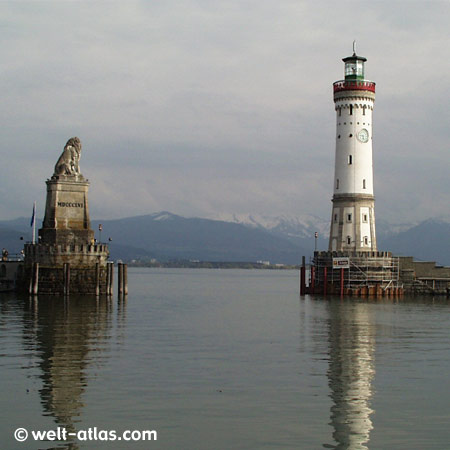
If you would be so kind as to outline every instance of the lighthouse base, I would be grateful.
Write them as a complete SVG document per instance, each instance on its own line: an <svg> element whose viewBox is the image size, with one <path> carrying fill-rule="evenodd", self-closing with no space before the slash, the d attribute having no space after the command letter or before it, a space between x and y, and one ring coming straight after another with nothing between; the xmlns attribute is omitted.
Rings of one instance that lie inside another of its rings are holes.
<svg viewBox="0 0 450 450"><path fill-rule="evenodd" d="M403 294L403 290L399 275L399 258L392 256L391 252L331 252L315 252L311 265L309 281L309 285L303 287L303 291L308 294L329 295L366 296L394 296Z"/></svg>
<svg viewBox="0 0 450 450"><path fill-rule="evenodd" d="M375 225L374 195L352 194L334 195L332 200L333 204L330 233L329 248L329 252L377 252L377 247Z"/></svg>

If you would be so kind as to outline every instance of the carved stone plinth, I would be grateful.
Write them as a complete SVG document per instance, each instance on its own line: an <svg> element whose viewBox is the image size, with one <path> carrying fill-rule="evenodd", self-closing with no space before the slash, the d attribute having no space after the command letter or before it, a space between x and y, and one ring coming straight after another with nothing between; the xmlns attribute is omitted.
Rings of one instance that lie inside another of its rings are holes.
<svg viewBox="0 0 450 450"><path fill-rule="evenodd" d="M43 226L39 231L40 242L43 244L66 245L84 245L93 243L94 235L94 231L90 229L90 225L88 199L88 192L89 182L82 177L76 176L61 176L57 177L53 176L50 180L47 180L47 196L45 216Z"/></svg>

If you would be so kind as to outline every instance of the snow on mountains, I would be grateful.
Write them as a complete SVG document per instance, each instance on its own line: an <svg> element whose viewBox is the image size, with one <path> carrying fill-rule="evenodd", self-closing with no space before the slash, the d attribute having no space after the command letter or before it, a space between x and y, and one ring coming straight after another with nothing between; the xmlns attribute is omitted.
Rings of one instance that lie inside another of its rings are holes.
<svg viewBox="0 0 450 450"><path fill-rule="evenodd" d="M272 216L253 214L221 214L211 218L214 220L220 220L228 222L237 223L251 227L264 229L271 232L277 232L291 237L302 238L313 238L316 231L323 237L328 237L330 221L326 220L313 215L305 214L298 216L288 215Z"/></svg>

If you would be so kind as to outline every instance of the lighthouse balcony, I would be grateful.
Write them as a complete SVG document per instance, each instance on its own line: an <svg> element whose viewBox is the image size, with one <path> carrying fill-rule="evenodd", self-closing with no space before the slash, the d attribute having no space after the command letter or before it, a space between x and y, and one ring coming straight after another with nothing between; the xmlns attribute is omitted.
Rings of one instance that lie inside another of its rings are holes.
<svg viewBox="0 0 450 450"><path fill-rule="evenodd" d="M342 81L337 81L333 83L333 92L336 93L343 91L369 91L375 93L375 82L362 80L340 80Z"/></svg>

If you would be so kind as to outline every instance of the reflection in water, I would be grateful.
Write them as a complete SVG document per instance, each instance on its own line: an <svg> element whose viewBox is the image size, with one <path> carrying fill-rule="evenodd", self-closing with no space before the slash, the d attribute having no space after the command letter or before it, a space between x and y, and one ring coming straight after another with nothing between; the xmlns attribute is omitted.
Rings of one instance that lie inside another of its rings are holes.
<svg viewBox="0 0 450 450"><path fill-rule="evenodd" d="M344 303L337 301L330 301L329 306L330 317L329 330L330 356L328 373L329 385L333 404L331 408L331 424L334 429L333 436L338 445L331 447L337 449L360 450L369 449L365 444L369 441L371 431L373 427L370 417L373 411L370 407L370 401L372 394L372 381L375 372L374 365L375 340L374 324L369 303Z"/></svg>
<svg viewBox="0 0 450 450"><path fill-rule="evenodd" d="M40 391L41 401L45 415L52 415L58 425L66 428L68 433L76 431L76 423L79 419L83 405L82 395L88 383L87 368L93 364L101 364L102 351L111 334L111 321L112 305L110 300L72 296L66 299L59 297L47 297L39 296L39 300L30 299L26 304L33 320L26 322L24 329L24 337L27 347L33 346L38 356L38 366L42 372L40 377L44 383ZM67 443L67 448L73 449L78 447L73 443ZM121 311L124 315L125 305L121 305Z"/></svg>

